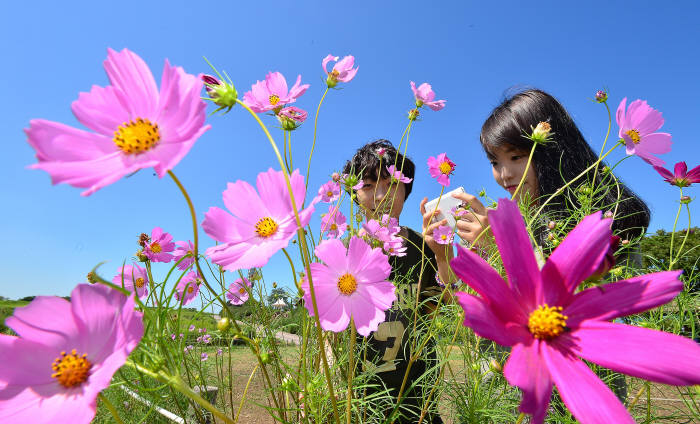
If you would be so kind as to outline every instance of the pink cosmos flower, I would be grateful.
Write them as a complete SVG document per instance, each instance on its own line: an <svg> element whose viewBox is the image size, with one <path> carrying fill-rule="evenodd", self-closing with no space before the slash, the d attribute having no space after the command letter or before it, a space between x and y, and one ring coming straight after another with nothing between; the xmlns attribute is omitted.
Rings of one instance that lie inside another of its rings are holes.
<svg viewBox="0 0 700 424"><path fill-rule="evenodd" d="M195 259L194 256L194 246L192 242L188 240L187 242L183 241L179 241L174 244L177 246L173 253L174 258L172 259L177 262L182 259L176 267L181 270L185 270L194 264Z"/></svg>
<svg viewBox="0 0 700 424"><path fill-rule="evenodd" d="M144 332L142 314L134 310L134 299L104 285L80 284L73 289L70 302L62 298L39 296L27 306L15 309L13 316L7 318L6 323L19 337L0 334L0 423L46 423L69 422L77 424L90 423L96 412L96 396L109 385L113 375L125 362L127 357L140 341Z"/></svg>
<svg viewBox="0 0 700 424"><path fill-rule="evenodd" d="M383 249L386 254L390 256L395 256L399 257L406 256L406 252L407 248L404 244L404 240L399 237L393 238L389 241L385 241L383 245Z"/></svg>
<svg viewBox="0 0 700 424"><path fill-rule="evenodd" d="M452 244L454 237L453 229L449 226L441 225L433 231L433 237L436 243L441 244L448 245Z"/></svg>
<svg viewBox="0 0 700 424"><path fill-rule="evenodd" d="M250 287L252 286L250 282L246 279L239 278L235 282L231 283L226 294L226 298L234 305L240 305L244 303L248 300Z"/></svg>
<svg viewBox="0 0 700 424"><path fill-rule="evenodd" d="M138 297L142 299L148 296L148 289L149 281L146 269L135 264L133 265L126 265L118 269L118 273L113 277L112 282L117 285L122 287L132 292L135 290Z"/></svg>
<svg viewBox="0 0 700 424"><path fill-rule="evenodd" d="M191 271L181 278L177 285L176 297L178 301L182 301L183 306L184 305L188 304L195 299L199 292L199 285L201 282L201 278L198 273Z"/></svg>
<svg viewBox="0 0 700 424"><path fill-rule="evenodd" d="M283 129L287 131L291 131L296 129L307 119L308 113L302 109L292 106L283 108L278 114L277 117Z"/></svg>
<svg viewBox="0 0 700 424"><path fill-rule="evenodd" d="M383 147L376 149L375 153L380 159L383 158L387 151L387 149Z"/></svg>
<svg viewBox="0 0 700 424"><path fill-rule="evenodd" d="M385 320L385 311L390 308L396 298L394 285L388 279L391 269L387 256L378 248L372 249L365 241L358 237L352 237L347 250L340 239L325 240L315 248L315 255L326 264L312 263L310 268L314 286L321 326L325 330L337 332L343 331L348 325L352 316L359 335L366 336L377 330L378 324ZM308 281L303 281L303 285L305 305L310 315L314 315Z"/></svg>
<svg viewBox="0 0 700 424"><path fill-rule="evenodd" d="M417 89L414 82L410 80L410 85L414 95L416 102L416 106L419 107L426 105L434 111L438 111L445 107L446 100L440 100L434 101L435 95L430 84L426 83L421 84Z"/></svg>
<svg viewBox="0 0 700 424"><path fill-rule="evenodd" d="M635 154L651 165L660 166L666 162L654 155L666 153L671 150L671 134L656 132L663 125L664 121L660 112L650 107L647 102L639 99L632 102L625 112L626 98L624 98L618 106L616 117L617 123L620 128L618 136L625 140L627 155Z"/></svg>
<svg viewBox="0 0 700 424"><path fill-rule="evenodd" d="M700 347L692 340L659 331L609 322L615 318L644 311L670 301L684 288L678 278L680 271L657 272L587 289L576 293L576 287L596 270L610 248L610 219L601 219L600 212L586 217L568 235L548 258L543 268L539 269L524 223L516 203L506 199L500 199L497 210L488 210L489 221L506 270L508 283L485 261L476 254L460 247L458 257L450 262L456 274L478 294L456 293L465 313L465 326L471 327L477 334L505 346L513 346L510 357L504 368L505 378L524 392L519 411L533 415L532 423L542 423L545 417L553 385L556 384L563 400L575 417L582 423L634 423L633 419L609 388L597 377L579 357L602 366L640 378L673 385L691 385L700 383Z"/></svg>
<svg viewBox="0 0 700 424"><path fill-rule="evenodd" d="M206 352L202 352L204 353L201 353L200 358L202 362L206 361L208 358L208 354Z"/></svg>
<svg viewBox="0 0 700 424"><path fill-rule="evenodd" d="M175 243L172 242L172 235L163 231L160 227L156 227L152 230L150 242L146 243L143 252L150 261L155 262L169 262L173 259L173 255L168 252L173 252L175 249Z"/></svg>
<svg viewBox="0 0 700 424"><path fill-rule="evenodd" d="M401 171L397 169L394 165L391 165L387 167L387 171L388 171L391 177L394 182L399 182L408 183L412 181L412 178L405 177Z"/></svg>
<svg viewBox="0 0 700 424"><path fill-rule="evenodd" d="M308 89L309 84L301 85L301 75L299 75L293 87L289 91L286 80L280 72L271 72L266 75L265 81L257 81L252 87L252 89L244 94L244 103L256 113L260 113L269 111L279 109L286 104L292 103Z"/></svg>
<svg viewBox="0 0 700 424"><path fill-rule="evenodd" d="M258 175L256 184L258 192L248 183L240 180L234 183L229 183L223 194L224 203L231 214L217 207L212 207L205 215L202 227L209 236L222 244L206 249L206 254L217 264L230 271L234 271L244 268L260 267L266 264L272 255L288 245L289 240L295 235L298 228L282 171L269 170ZM297 169L289 177L296 205L303 204L305 193L304 179ZM314 202L299 212L302 227L308 224L314 210Z"/></svg>
<svg viewBox="0 0 700 424"><path fill-rule="evenodd" d="M700 183L700 165L694 168L690 171L687 171L687 164L684 162L679 162L675 164L673 174L664 168L659 166L654 166L654 169L668 182L672 185L675 185L682 188L687 187L695 183Z"/></svg>
<svg viewBox="0 0 700 424"><path fill-rule="evenodd" d="M328 237L333 238L338 238L343 235L347 228L347 218L341 213L337 207L330 205L328 213L323 215L321 222L321 231L322 233L326 232Z"/></svg>
<svg viewBox="0 0 700 424"><path fill-rule="evenodd" d="M182 68L171 66L166 59L159 91L148 67L140 57L125 48L120 53L108 48L108 56L104 66L111 84L106 87L94 86L89 93L81 93L72 106L73 113L80 122L94 132L86 131L55 122L38 119L30 121L30 128L25 130L30 145L35 149L38 162L29 167L49 172L53 184L66 183L75 187L88 188L80 194L87 196L129 174L144 168L153 167L160 178L186 155L194 143L211 126L205 125L205 104L200 98L202 83L196 76L185 73Z"/></svg>
<svg viewBox="0 0 700 424"><path fill-rule="evenodd" d="M340 184L331 180L321 186L317 194L320 196L320 201L326 203L331 203L337 201L340 195Z"/></svg>
<svg viewBox="0 0 700 424"><path fill-rule="evenodd" d="M354 64L354 57L350 55L344 57L342 60L338 61L339 57L329 54L322 60L322 67L325 73L328 75L327 82L328 87L335 87L338 82L349 82L354 78L360 67L353 68ZM332 61L338 62L335 64L330 72L327 69L327 64Z"/></svg>
<svg viewBox="0 0 700 424"><path fill-rule="evenodd" d="M446 153L442 153L435 157L429 157L428 160L429 172L432 178L436 178L438 183L446 187L450 185L450 176L454 171L456 164L449 159L446 155Z"/></svg>

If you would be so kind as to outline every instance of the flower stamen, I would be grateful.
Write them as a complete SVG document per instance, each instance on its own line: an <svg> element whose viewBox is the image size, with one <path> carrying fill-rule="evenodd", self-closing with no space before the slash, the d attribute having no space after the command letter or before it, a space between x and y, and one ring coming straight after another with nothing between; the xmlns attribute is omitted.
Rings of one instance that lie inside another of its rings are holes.
<svg viewBox="0 0 700 424"><path fill-rule="evenodd" d="M139 289L144 287L145 283L145 281L143 277L139 277L135 279L134 282L135 287L139 288Z"/></svg>
<svg viewBox="0 0 700 424"><path fill-rule="evenodd" d="M528 322L528 328L534 337L538 339L550 340L558 336L565 330L567 317L560 312L564 309L560 306L556 307L551 307L546 304L540 306L530 314Z"/></svg>
<svg viewBox="0 0 700 424"><path fill-rule="evenodd" d="M269 100L270 104L274 106L275 105L279 102L280 98L278 95L274 94L273 94L269 96Z"/></svg>
<svg viewBox="0 0 700 424"><path fill-rule="evenodd" d="M641 140L640 132L634 129L631 129L625 132L630 138L632 140L634 144L638 144Z"/></svg>
<svg viewBox="0 0 700 424"><path fill-rule="evenodd" d="M357 282L353 275L346 273L339 278L337 285L340 292L344 295L348 296L355 292L357 287Z"/></svg>
<svg viewBox="0 0 700 424"><path fill-rule="evenodd" d="M162 248L160 244L157 242L153 242L150 246L150 250L154 253L160 253L162 252Z"/></svg>
<svg viewBox="0 0 700 424"><path fill-rule="evenodd" d="M124 123L118 127L114 134L113 141L125 154L139 154L148 151L158 144L161 138L158 125L147 119L138 118Z"/></svg>
<svg viewBox="0 0 700 424"><path fill-rule="evenodd" d="M64 351L61 352L61 356L56 358L51 366L54 372L50 377L56 378L61 385L66 388L72 388L80 385L88 379L90 370L93 365L86 359L87 354L78 355L74 348L69 355Z"/></svg>
<svg viewBox="0 0 700 424"><path fill-rule="evenodd" d="M278 229L278 225L272 218L268 217L264 217L259 220L255 225L256 233L261 237L266 238L271 236L275 234Z"/></svg>

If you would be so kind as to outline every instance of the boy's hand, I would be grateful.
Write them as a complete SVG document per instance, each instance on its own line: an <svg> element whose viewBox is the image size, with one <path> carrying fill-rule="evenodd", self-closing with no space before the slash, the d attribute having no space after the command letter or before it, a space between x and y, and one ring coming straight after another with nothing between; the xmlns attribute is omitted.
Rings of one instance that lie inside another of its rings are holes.
<svg viewBox="0 0 700 424"><path fill-rule="evenodd" d="M481 203L477 197L467 193L456 193L451 196L457 199L462 200L464 204L469 206L469 210L462 216L458 219L456 224L457 234L464 240L472 244L475 240L489 224L488 220L486 207ZM488 239L484 235L479 240L477 244L487 243Z"/></svg>
<svg viewBox="0 0 700 424"><path fill-rule="evenodd" d="M423 235L425 242L434 253L438 262L445 262L453 257L453 253L451 245L440 244L436 242L433 236L433 231L442 225L447 225L447 220L445 219L438 221L434 218L442 212L439 208L433 211L426 212L425 205L428 200L426 196L420 203L420 209L423 219L422 227L423 229Z"/></svg>

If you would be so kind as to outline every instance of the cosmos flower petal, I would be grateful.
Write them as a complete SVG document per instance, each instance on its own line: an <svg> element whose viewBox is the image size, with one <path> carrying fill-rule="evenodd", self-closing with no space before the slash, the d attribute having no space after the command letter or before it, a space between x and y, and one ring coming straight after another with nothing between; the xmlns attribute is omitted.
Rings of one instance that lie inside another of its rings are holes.
<svg viewBox="0 0 700 424"><path fill-rule="evenodd" d="M673 183L673 181L675 177L672 173L663 167L659 166L653 166L654 169L667 181L671 183Z"/></svg>
<svg viewBox="0 0 700 424"><path fill-rule="evenodd" d="M475 253L457 245L458 256L451 260L450 265L457 276L486 300L497 316L502 317L513 317L512 321L517 321L524 322L528 316L523 309L521 304L517 302L509 286L501 277L485 260Z"/></svg>
<svg viewBox="0 0 700 424"><path fill-rule="evenodd" d="M125 95L125 106L129 108L131 116L154 120L159 100L159 94L156 83L150 70L144 61L137 55L126 48L119 52L108 48L108 56L104 63L105 70L112 85L118 90Z"/></svg>
<svg viewBox="0 0 700 424"><path fill-rule="evenodd" d="M316 246L315 251L316 256L325 263L327 266L344 273L348 268L348 262L345 253L345 247L340 239L330 239L323 242Z"/></svg>
<svg viewBox="0 0 700 424"><path fill-rule="evenodd" d="M13 315L6 319L6 325L24 339L47 344L59 344L76 339L79 333L79 329L75 322L71 313L71 303L62 298L50 296L38 296L26 306L15 308Z"/></svg>
<svg viewBox="0 0 700 424"><path fill-rule="evenodd" d="M513 346L510 356L504 367L504 375L509 383L520 388L524 394L519 408L519 411L532 415L532 424L539 424L543 423L550 400L553 383L541 352L545 348L544 344L538 340L534 340L530 345L520 344Z"/></svg>
<svg viewBox="0 0 700 424"><path fill-rule="evenodd" d="M508 330L503 322L496 316L492 312L488 304L480 298L463 292L456 293L459 303L465 312L465 318L464 325L473 329L476 334L494 341L503 346L511 346L517 343L522 343L528 339L529 333L523 329L520 334Z"/></svg>
<svg viewBox="0 0 700 424"><path fill-rule="evenodd" d="M543 343L542 356L563 400L576 419L583 423L605 423L634 424L634 421L624 406L613 393L581 360L569 353Z"/></svg>
<svg viewBox="0 0 700 424"><path fill-rule="evenodd" d="M56 342L65 344L65 340L59 337L52 340L37 341L29 340L19 337L0 334L0 390L5 384L10 386L17 385L23 387L30 386L55 384L56 380L51 377L51 366L56 356L56 351L49 346ZM4 396L0 394L0 406ZM47 313L47 318L53 317ZM31 355L26 354L31 351Z"/></svg>
<svg viewBox="0 0 700 424"><path fill-rule="evenodd" d="M237 229L238 221L227 212L220 208L216 207L211 207L205 214L205 218L201 225L206 234L215 240L220 242L224 242L241 238L241 235Z"/></svg>
<svg viewBox="0 0 700 424"><path fill-rule="evenodd" d="M689 183L699 183L700 181L700 165L699 165L689 171L686 175L686 179L687 179Z"/></svg>
<svg viewBox="0 0 700 424"><path fill-rule="evenodd" d="M499 199L497 210L488 210L489 221L505 267L509 283L516 295L527 309L534 309L535 303L536 288L540 283L540 273L528 236L523 219L516 203L507 199Z"/></svg>
<svg viewBox="0 0 700 424"><path fill-rule="evenodd" d="M636 100L630 104L628 112L628 119L630 127L637 129L642 135L651 134L660 128L664 123L661 112L658 111L652 108L644 101ZM637 103L636 107L632 107Z"/></svg>
<svg viewBox="0 0 700 424"><path fill-rule="evenodd" d="M66 416L70 415L70 424L90 424L96 412L96 400L88 403L84 396L66 396L58 393L58 384L51 385L35 386L33 388L11 387L3 391L0 401L0 422L7 423L13 423L52 424L65 422Z"/></svg>
<svg viewBox="0 0 700 424"><path fill-rule="evenodd" d="M89 93L84 92L80 93L78 99L72 103L71 108L73 113L82 124L96 132L109 137L113 135L115 129L130 119L129 111L122 106L113 86L102 87L94 85Z"/></svg>
<svg viewBox="0 0 700 424"><path fill-rule="evenodd" d="M639 313L666 303L676 297L683 289L683 284L678 278L682 271L666 271L638 276L625 280L586 289L576 294L570 304L564 309L563 313L570 317L569 325L574 327L577 323L587 320L611 320L618 317Z"/></svg>
<svg viewBox="0 0 700 424"><path fill-rule="evenodd" d="M687 172L687 165L685 162L681 161L681 162L676 163L674 167L674 176L677 178L682 178L686 176Z"/></svg>
<svg viewBox="0 0 700 424"><path fill-rule="evenodd" d="M239 220L249 225L255 225L259 219L270 215L268 208L254 188L247 181L239 180L233 183L228 183L226 189L222 194L223 201L227 209ZM287 213L281 213L282 217ZM280 219L276 215L274 218Z"/></svg>
<svg viewBox="0 0 700 424"><path fill-rule="evenodd" d="M77 161L94 160L118 151L116 145L108 138L100 134L92 133L55 122L39 119L30 120L30 127L25 130L28 143L35 149L37 158L40 163L44 161Z"/></svg>
<svg viewBox="0 0 700 424"><path fill-rule="evenodd" d="M619 137L623 138L623 133L625 129L626 122L626 103L627 99L625 96L620 103L616 111L616 119L617 123L620 128L619 133Z"/></svg>
<svg viewBox="0 0 700 424"><path fill-rule="evenodd" d="M589 277L594 273L609 250L609 244L604 243L611 239L610 219L601 219L601 212L597 212L584 218L565 238L556 248L549 257L542 270L542 278L550 282L542 287L545 292L542 299L538 299L539 303L559 304L558 300L562 294L558 292L560 287L564 289L566 293L572 294L580 283Z"/></svg>
<svg viewBox="0 0 700 424"><path fill-rule="evenodd" d="M324 71L324 73L328 73L327 66L329 62L338 60L338 57L331 55L333 54L328 54L322 61L322 68Z"/></svg>
<svg viewBox="0 0 700 424"><path fill-rule="evenodd" d="M356 295L364 298L364 302L354 302L349 305L351 309L351 315L358 334L366 337L372 332L377 331L378 325L386 319L385 311L380 308L374 307L372 298L369 298L369 293L363 290L358 290Z"/></svg>
<svg viewBox="0 0 700 424"><path fill-rule="evenodd" d="M671 149L672 142L671 135L667 133L655 133L645 136L644 142L637 144L636 149L638 152L641 148L645 152L656 154L661 154L668 153Z"/></svg>
<svg viewBox="0 0 700 424"><path fill-rule="evenodd" d="M608 322L586 321L577 330L567 335L575 344L575 351L583 358L607 368L636 377L665 384L686 386L700 384L700 347L694 340L656 330Z"/></svg>

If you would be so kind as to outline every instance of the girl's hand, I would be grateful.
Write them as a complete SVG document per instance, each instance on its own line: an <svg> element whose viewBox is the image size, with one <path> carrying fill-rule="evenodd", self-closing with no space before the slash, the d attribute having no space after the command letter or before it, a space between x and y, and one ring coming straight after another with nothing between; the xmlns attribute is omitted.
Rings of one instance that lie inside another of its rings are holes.
<svg viewBox="0 0 700 424"><path fill-rule="evenodd" d="M462 200L464 204L469 206L469 210L457 220L456 227L458 235L464 240L472 244L489 224L488 220L486 207L481 203L477 197L467 193L457 193L452 195L456 199ZM478 245L482 245L489 242L485 235L479 238Z"/></svg>
<svg viewBox="0 0 700 424"><path fill-rule="evenodd" d="M451 245L440 244L436 242L433 236L433 231L442 225L447 225L447 220L445 219L436 222L435 217L442 213L439 208L434 211L426 212L425 205L428 200L426 196L420 203L420 211L423 218L422 226L423 230L423 235L425 242L434 253L438 262L445 262L453 257L453 253Z"/></svg>

